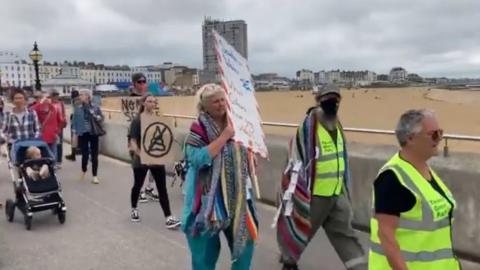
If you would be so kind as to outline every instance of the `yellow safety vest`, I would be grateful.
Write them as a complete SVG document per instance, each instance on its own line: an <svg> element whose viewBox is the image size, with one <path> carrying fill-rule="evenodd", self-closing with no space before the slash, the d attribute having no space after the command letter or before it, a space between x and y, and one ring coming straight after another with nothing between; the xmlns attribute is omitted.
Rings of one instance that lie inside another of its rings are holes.
<svg viewBox="0 0 480 270"><path fill-rule="evenodd" d="M453 252L451 222L449 214L452 209L452 207L448 200L435 190L427 180L409 163L401 159L397 152L384 166L380 171L379 174L387 170L392 170L395 174L401 184L409 190L416 198L416 202L413 208L406 212L400 214L399 225L395 232L395 237L399 245L402 256L406 263L409 270L455 270L460 269L460 265ZM371 224L371 245L369 253L369 270L386 270L391 269L379 240L378 233L378 221L372 215ZM431 172L438 184L455 207L455 201L451 193L447 187L432 169Z"/></svg>
<svg viewBox="0 0 480 270"><path fill-rule="evenodd" d="M316 151L316 174L313 191L313 195L322 196L328 196L339 195L342 190L345 167L344 154L344 139L338 125L337 128L337 143L334 142L330 134L320 123L317 128L317 133L318 141Z"/></svg>

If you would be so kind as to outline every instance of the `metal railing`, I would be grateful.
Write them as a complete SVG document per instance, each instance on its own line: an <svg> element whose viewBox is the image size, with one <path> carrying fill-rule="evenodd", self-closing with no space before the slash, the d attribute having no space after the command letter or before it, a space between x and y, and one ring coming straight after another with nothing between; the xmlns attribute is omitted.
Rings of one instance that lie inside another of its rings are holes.
<svg viewBox="0 0 480 270"><path fill-rule="evenodd" d="M474 136L454 134L444 134L443 137L444 141L443 152L444 158L449 156L448 140L463 141L480 142L480 136ZM367 134L390 135L395 135L395 132L392 130L372 129L360 128L353 128L345 127L344 131L348 132L357 133ZM297 128L298 124L287 123L277 122L272 122L264 121L261 125L267 126L278 127ZM187 115L169 114L162 114L166 117L174 118L174 126L177 127L177 119L186 119L193 120L197 117ZM111 113L123 113L119 110L103 109L104 112ZM111 115L108 116L111 118Z"/></svg>

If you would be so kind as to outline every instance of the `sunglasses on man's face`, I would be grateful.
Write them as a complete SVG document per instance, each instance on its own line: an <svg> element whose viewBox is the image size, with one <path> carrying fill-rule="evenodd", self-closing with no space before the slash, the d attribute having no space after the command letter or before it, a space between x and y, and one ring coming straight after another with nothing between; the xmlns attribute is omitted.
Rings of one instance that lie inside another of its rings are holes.
<svg viewBox="0 0 480 270"><path fill-rule="evenodd" d="M434 141L439 141L443 139L443 130L441 129L437 129L439 130L435 130L433 131L427 132L427 136L428 136Z"/></svg>
<svg viewBox="0 0 480 270"><path fill-rule="evenodd" d="M139 84L144 84L147 82L144 80L140 80L135 83Z"/></svg>

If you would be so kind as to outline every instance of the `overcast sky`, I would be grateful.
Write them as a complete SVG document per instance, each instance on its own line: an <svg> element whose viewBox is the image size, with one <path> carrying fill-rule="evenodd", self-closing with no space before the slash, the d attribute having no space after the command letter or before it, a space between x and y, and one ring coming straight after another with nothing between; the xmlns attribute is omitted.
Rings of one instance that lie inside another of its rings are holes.
<svg viewBox="0 0 480 270"><path fill-rule="evenodd" d="M14 51L25 59L36 39L46 61L81 60L109 64L148 65L171 61L202 68L201 24L205 15L217 19L244 19L248 25L249 64L253 73L274 72L293 77L296 70L306 68L316 71L333 69L372 70L378 73L387 73L392 66L404 66L408 72L417 73L423 76L480 77L480 1L448 0L405 0L401 1L375 0L330 1L314 0L139 0L132 1L111 0L0 0L0 50Z"/></svg>

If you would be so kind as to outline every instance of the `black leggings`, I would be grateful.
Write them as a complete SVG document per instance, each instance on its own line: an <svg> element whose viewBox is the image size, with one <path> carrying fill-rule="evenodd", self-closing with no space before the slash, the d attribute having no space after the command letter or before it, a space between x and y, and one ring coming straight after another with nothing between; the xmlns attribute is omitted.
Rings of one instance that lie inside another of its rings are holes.
<svg viewBox="0 0 480 270"><path fill-rule="evenodd" d="M99 143L99 137L89 133L85 133L78 137L78 139L81 150L82 156L82 171L86 173L89 158L89 154L91 156L92 168L92 174L94 177L97 176L98 165Z"/></svg>
<svg viewBox="0 0 480 270"><path fill-rule="evenodd" d="M166 179L165 166L161 165L159 166L144 166L136 168L133 168L134 180L134 184L131 190L131 204L132 208L137 208L138 201L141 189L144 183L148 171L149 169L155 181L159 195L159 201L164 213L165 217L171 216L171 211L169 201L166 185Z"/></svg>

